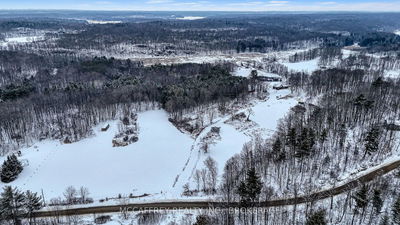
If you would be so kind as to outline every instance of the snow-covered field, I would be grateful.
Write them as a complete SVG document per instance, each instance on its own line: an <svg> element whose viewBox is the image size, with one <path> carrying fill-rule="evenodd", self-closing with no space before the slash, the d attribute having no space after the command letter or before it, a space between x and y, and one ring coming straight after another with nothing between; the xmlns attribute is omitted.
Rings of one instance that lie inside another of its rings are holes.
<svg viewBox="0 0 400 225"><path fill-rule="evenodd" d="M205 128L195 140L187 134L182 133L169 122L167 113L162 110L149 111L138 113L139 141L124 147L113 147L111 142L114 136L118 131L118 121L110 121L96 126L92 137L70 144L62 144L58 141L43 141L23 150L21 160L28 162L23 171L11 185L17 186L24 190L29 189L36 192L43 190L46 199L60 197L68 186L73 186L77 188L84 186L88 188L92 197L96 200L107 197L115 197L119 194L126 196L130 194L139 195L146 193L154 195L153 198L181 198L182 188L184 184L193 182L191 178L195 170L203 167L203 160L209 156L217 162L219 175L221 175L226 161L234 155L241 152L243 145L251 140L253 131L268 134L276 128L277 121L285 115L290 108L296 104L296 100L292 98L277 99L278 96L284 96L289 94L289 90L272 90L268 100L257 100L251 107L253 112L250 117L254 124L249 128L244 129L226 122L231 115L215 119L212 125ZM200 151L200 140L215 126L221 129L220 134L221 138L211 145L207 154ZM102 126L110 123L110 128L105 132L100 131ZM241 111L246 113L248 108ZM2 182L1 186L6 186Z"/></svg>
<svg viewBox="0 0 400 225"><path fill-rule="evenodd" d="M196 223L196 216L203 213L205 210L195 210L183 209L178 211L164 210L151 210L140 212L129 212L123 215L120 213L114 213L94 215L76 216L75 215L74 219L77 223L74 224L94 224L94 218L101 216L110 216L110 220L102 224L105 225L140 225L144 224L153 225L188 225Z"/></svg>
<svg viewBox="0 0 400 225"><path fill-rule="evenodd" d="M192 141L190 137L179 132L167 119L167 115L163 110L139 113L138 122L140 128L139 141L126 147L112 147L112 139L118 130L116 121L110 121L110 129L106 132L100 132L102 124L94 128L95 134L94 136L72 144L61 144L56 141L44 141L22 151L22 159L28 160L29 164L20 175L17 180L11 183L24 189L30 189L37 192L43 190L47 199L62 195L64 189L71 185L78 187L83 186L88 187L93 198L114 197L120 193L124 195L131 193L139 195L145 193L153 194L155 193L171 191L176 174L180 171L187 158Z"/></svg>
<svg viewBox="0 0 400 225"><path fill-rule="evenodd" d="M22 36L20 37L13 37L5 38L5 40L1 42L0 43L1 46L6 46L10 44L18 44L29 43L31 42L43 40L45 38L42 36Z"/></svg>
<svg viewBox="0 0 400 225"><path fill-rule="evenodd" d="M108 21L92 20L87 20L86 19L87 23L92 24L118 24L123 22L121 21Z"/></svg>
<svg viewBox="0 0 400 225"><path fill-rule="evenodd" d="M194 16L184 16L186 17L181 17L175 18L178 20L198 20L203 19L206 17Z"/></svg>
<svg viewBox="0 0 400 225"><path fill-rule="evenodd" d="M310 73L315 71L319 69L319 64L318 66L319 60L319 58L318 58L311 60L307 61L303 61L294 63L285 62L281 63L287 67L288 67L289 71L301 72L305 72Z"/></svg>
<svg viewBox="0 0 400 225"><path fill-rule="evenodd" d="M355 55L359 54L358 52L351 50L347 49L343 49L341 50L342 54L342 59L346 59L353 55Z"/></svg>
<svg viewBox="0 0 400 225"><path fill-rule="evenodd" d="M180 176L176 186L182 186L186 183L189 183L193 189L195 184L192 178L196 169L200 169L204 167L203 162L208 156L212 157L217 162L218 172L221 175L223 171L226 161L236 154L241 152L244 144L248 142L258 134L262 134L264 139L271 135L276 128L279 120L288 112L290 108L297 104L297 100L293 97L281 98L282 97L290 95L290 90L282 90L278 91L270 88L270 94L268 99L264 101L257 101L249 108L240 110L236 113L244 112L247 116L251 112L249 119L250 125L242 124L235 126L230 123L231 115L221 118L217 118L213 124L204 129L194 142L191 152L191 156L183 172ZM200 147L201 145L200 140L209 133L212 127L220 127L220 133L221 139L210 145L209 146L208 153L203 153Z"/></svg>

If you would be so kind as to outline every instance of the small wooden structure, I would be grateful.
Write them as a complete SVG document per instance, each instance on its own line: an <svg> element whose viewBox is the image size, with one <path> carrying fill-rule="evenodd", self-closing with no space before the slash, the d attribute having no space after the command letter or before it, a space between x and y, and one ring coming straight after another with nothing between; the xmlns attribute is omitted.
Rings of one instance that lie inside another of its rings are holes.
<svg viewBox="0 0 400 225"><path fill-rule="evenodd" d="M278 77L261 76L260 76L257 76L257 80L261 81L272 82L281 82L282 80L282 78Z"/></svg>
<svg viewBox="0 0 400 225"><path fill-rule="evenodd" d="M273 89L278 90L287 89L291 87L288 85L280 85L278 86L273 86Z"/></svg>
<svg viewBox="0 0 400 225"><path fill-rule="evenodd" d="M108 130L110 126L108 123L106 126L101 128L101 131L104 132Z"/></svg>

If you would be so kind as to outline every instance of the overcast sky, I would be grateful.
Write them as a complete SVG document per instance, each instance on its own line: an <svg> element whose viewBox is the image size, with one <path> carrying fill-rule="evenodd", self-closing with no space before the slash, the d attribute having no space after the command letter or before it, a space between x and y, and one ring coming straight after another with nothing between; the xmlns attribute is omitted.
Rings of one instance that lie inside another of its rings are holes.
<svg viewBox="0 0 400 225"><path fill-rule="evenodd" d="M400 11L400 0L356 0L348 1L340 0L334 1L326 0L328 1L302 0L275 0L266 1L258 0L243 1L235 0L0 0L0 9L68 9L91 10L141 10L156 11L160 10L167 11L254 11L396 11Z"/></svg>

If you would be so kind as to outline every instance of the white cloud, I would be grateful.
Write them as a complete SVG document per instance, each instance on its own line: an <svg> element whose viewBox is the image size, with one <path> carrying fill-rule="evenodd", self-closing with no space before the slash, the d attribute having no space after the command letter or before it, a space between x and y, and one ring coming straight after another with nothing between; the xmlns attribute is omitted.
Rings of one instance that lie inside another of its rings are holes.
<svg viewBox="0 0 400 225"><path fill-rule="evenodd" d="M285 4L289 3L289 1L269 1L270 4Z"/></svg>
<svg viewBox="0 0 400 225"><path fill-rule="evenodd" d="M317 2L317 4L326 5L333 5L338 3L333 1L332 1L329 1L325 2Z"/></svg>
<svg viewBox="0 0 400 225"><path fill-rule="evenodd" d="M102 5L109 5L114 4L112 2L108 1L99 1L95 2L95 4Z"/></svg>
<svg viewBox="0 0 400 225"><path fill-rule="evenodd" d="M233 6L254 6L264 4L264 2L256 1L252 2L248 2L236 3L231 3L228 5Z"/></svg>
<svg viewBox="0 0 400 225"><path fill-rule="evenodd" d="M234 3L222 3L215 0L195 0L181 3L177 0L147 0L145 4L132 1L132 3L125 3L125 4L114 2L111 0L99 0L90 4L67 4L69 3L61 4L53 3L44 5L36 4L17 5L17 6L9 4L1 7L5 9L68 9L91 10L127 10L158 11L243 11L251 11L255 12L272 11L347 11L390 12L400 12L400 0L385 0L381 1L377 0L373 2L359 2L355 3L347 2L337 2L329 0L321 0L314 2L301 2L290 0L250 0Z"/></svg>
<svg viewBox="0 0 400 225"><path fill-rule="evenodd" d="M149 4L164 4L173 2L173 0L150 0L145 3Z"/></svg>

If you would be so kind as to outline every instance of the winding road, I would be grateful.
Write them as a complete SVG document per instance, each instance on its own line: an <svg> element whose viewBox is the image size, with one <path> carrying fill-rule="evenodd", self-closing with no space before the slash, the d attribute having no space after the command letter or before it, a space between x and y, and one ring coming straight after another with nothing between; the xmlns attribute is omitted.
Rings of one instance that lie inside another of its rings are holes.
<svg viewBox="0 0 400 225"><path fill-rule="evenodd" d="M57 209L42 210L34 212L34 216L37 217L62 216L75 215L96 214L121 212L121 209L126 209L127 211L150 210L166 210L199 209L225 208L232 207L239 207L239 202L224 202L205 200L197 200L193 201L187 200L177 201L172 201L149 202L143 203L134 203L119 205L96 206L92 207L69 208ZM261 202L257 205L260 207L278 207L317 201L341 194L354 189L364 183L366 183L384 175L400 167L400 159L378 166L365 174L351 180L341 185L325 190L316 192L308 195L284 199L273 200Z"/></svg>

